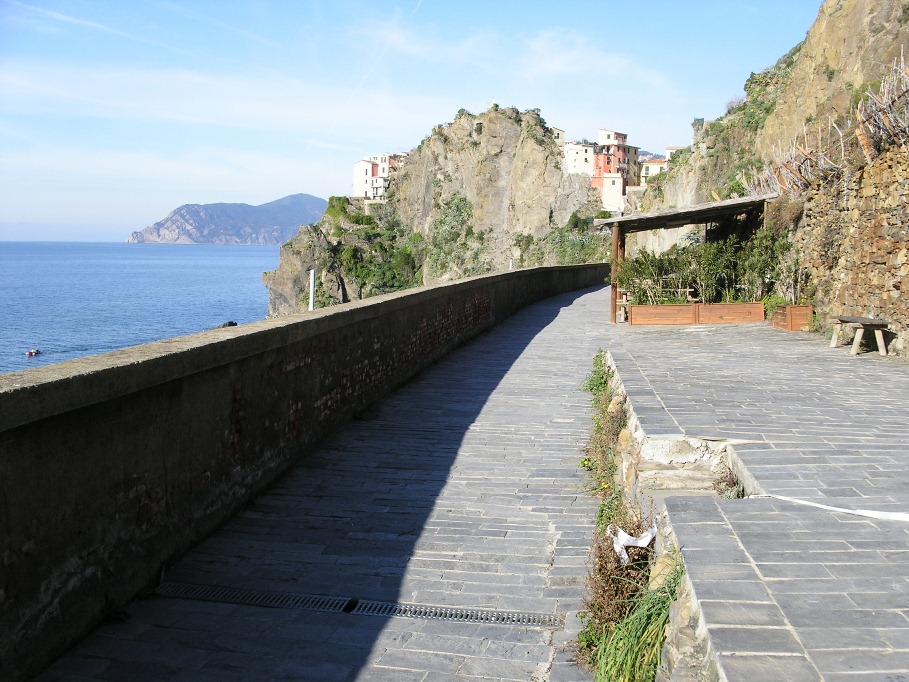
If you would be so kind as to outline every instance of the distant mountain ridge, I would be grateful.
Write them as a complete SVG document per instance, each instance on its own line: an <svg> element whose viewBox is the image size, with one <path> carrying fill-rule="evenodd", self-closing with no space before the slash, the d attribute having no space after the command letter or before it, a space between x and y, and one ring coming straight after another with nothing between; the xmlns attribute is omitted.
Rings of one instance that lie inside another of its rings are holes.
<svg viewBox="0 0 909 682"><path fill-rule="evenodd" d="M246 245L279 245L296 235L301 225L313 223L321 217L327 205L327 200L303 193L292 195L258 206L240 203L186 204L174 210L164 219L129 236L127 243L231 244Z"/></svg>

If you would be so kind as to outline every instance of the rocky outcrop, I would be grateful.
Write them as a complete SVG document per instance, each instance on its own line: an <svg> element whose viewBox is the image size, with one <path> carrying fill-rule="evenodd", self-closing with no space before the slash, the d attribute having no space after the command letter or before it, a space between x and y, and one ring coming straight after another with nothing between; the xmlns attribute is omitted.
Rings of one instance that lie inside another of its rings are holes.
<svg viewBox="0 0 909 682"><path fill-rule="evenodd" d="M518 236L538 238L566 225L573 211L592 216L600 206L588 176L562 173L561 151L550 131L537 111L520 112L516 109L493 107L486 112L476 115L461 111L452 124L438 126L400 165L393 181L392 205L403 223L427 237L446 200L455 195L464 196L472 206L472 229L485 234L485 255L492 269L507 269L509 261L521 258L521 249L515 243ZM434 278L427 270L426 281ZM441 279L451 278L451 273L446 273Z"/></svg>
<svg viewBox="0 0 909 682"><path fill-rule="evenodd" d="M590 234L588 220L599 210L599 199L587 176L562 173L561 151L538 112L495 107L477 116L461 111L453 123L439 126L399 162L384 204L333 196L319 223L301 228L297 235L282 247L279 268L262 276L270 292L269 317L308 310L309 269L318 273L314 295L316 307L354 300L402 288L527 265L601 262L608 252L607 238Z"/></svg>
<svg viewBox="0 0 909 682"><path fill-rule="evenodd" d="M731 102L728 113L716 120L697 124L691 149L674 160L667 176L649 186L641 203L642 210L684 206L711 200L745 193L739 179L743 171L763 168L765 162L777 160L782 152L792 149L799 137L801 145L816 148L819 138L823 147L839 145L839 136L831 122L850 138L855 126L853 107L869 89L875 89L909 40L909 10L903 2L895 0L825 0L805 40L772 67L760 73L753 73L745 85L746 97L742 102Z"/></svg>
<svg viewBox="0 0 909 682"><path fill-rule="evenodd" d="M796 138L804 135L807 126L810 135L819 126L826 135L829 118L837 121L846 132L851 132L845 124L857 99L878 86L883 74L906 46L909 39L909 9L903 0L826 0L808 33L786 84L756 141L757 156L770 159L780 145L790 145Z"/></svg>
<svg viewBox="0 0 909 682"><path fill-rule="evenodd" d="M279 267L262 275L269 292L268 318L308 311L309 301L309 270L316 271L314 298L315 308L356 300L417 285L420 281L418 244L410 231L402 226L388 205L373 206L371 214L365 214L365 200L331 197L324 215L313 225L303 226L291 240L281 246Z"/></svg>
<svg viewBox="0 0 909 682"><path fill-rule="evenodd" d="M138 232L133 232L128 239L127 243L166 243L189 244L195 243L261 245L278 245L292 237L301 225L314 222L325 210L326 200L306 194L296 194L258 206L239 203L197 204L183 205L172 212L164 219Z"/></svg>

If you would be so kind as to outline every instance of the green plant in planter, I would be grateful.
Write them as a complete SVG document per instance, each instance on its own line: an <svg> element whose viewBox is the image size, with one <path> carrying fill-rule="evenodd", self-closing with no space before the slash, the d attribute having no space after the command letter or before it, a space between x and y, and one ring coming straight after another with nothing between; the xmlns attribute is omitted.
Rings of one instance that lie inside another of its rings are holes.
<svg viewBox="0 0 909 682"><path fill-rule="evenodd" d="M618 284L629 293L630 304L686 303L687 289L693 287L703 303L747 301L764 301L768 317L782 302L799 303L814 294L808 285L807 276L795 257L786 238L776 236L770 227L763 227L741 245L734 237L718 242L702 242L695 236L691 236L684 245L672 247L661 255L644 249L631 259L624 261L617 275ZM770 294L779 288L783 295L779 303Z"/></svg>
<svg viewBox="0 0 909 682"><path fill-rule="evenodd" d="M786 304L786 299L775 292L771 291L762 298L766 318L771 318L780 307Z"/></svg>
<svg viewBox="0 0 909 682"><path fill-rule="evenodd" d="M656 254L643 248L635 258L624 261L617 275L619 285L628 292L631 304L657 304L675 302L681 297L679 293L683 287L683 279L681 272L686 269L682 256L685 250L674 247L662 254Z"/></svg>
<svg viewBox="0 0 909 682"><path fill-rule="evenodd" d="M779 278L780 263L790 248L789 242L784 238L777 237L769 227L764 226L743 244L737 259L738 280L743 285L746 298L752 301L764 300L768 293L772 291Z"/></svg>
<svg viewBox="0 0 909 682"><path fill-rule="evenodd" d="M703 303L708 303L717 301L724 285L734 289L735 283L735 261L736 241L733 237L721 242L708 242L687 248L691 259L691 278Z"/></svg>

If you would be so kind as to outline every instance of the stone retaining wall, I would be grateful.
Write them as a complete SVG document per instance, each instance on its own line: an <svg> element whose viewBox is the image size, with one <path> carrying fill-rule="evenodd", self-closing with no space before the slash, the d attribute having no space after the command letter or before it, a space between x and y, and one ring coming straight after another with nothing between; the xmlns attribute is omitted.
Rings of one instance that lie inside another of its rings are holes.
<svg viewBox="0 0 909 682"><path fill-rule="evenodd" d="M872 317L887 321L893 334L889 348L896 355L909 355L909 215L909 148L893 147L863 169L828 187L814 187L807 195L803 216L793 240L803 265L818 285L816 309L823 316L847 314Z"/></svg>
<svg viewBox="0 0 909 682"><path fill-rule="evenodd" d="M0 680L20 679L38 671L91 628L143 590L153 586L162 568L225 521L309 450L358 411L390 392L459 344L488 329L526 305L556 294L601 284L609 277L607 265L528 269L391 295L292 317L215 330L16 373L0 375L0 632Z"/></svg>

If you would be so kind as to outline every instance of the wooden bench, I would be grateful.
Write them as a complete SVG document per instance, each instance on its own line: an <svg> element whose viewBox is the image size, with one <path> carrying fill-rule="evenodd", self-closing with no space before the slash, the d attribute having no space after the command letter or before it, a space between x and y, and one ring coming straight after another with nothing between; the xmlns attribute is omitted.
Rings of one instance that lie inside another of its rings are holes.
<svg viewBox="0 0 909 682"><path fill-rule="evenodd" d="M865 329L874 331L880 355L887 356L887 350L883 335L883 330L888 326L886 322L870 318L851 316L839 316L830 320L834 325L834 331L830 346L832 348L839 346L839 337L844 325L856 328L856 330L850 354L854 356L858 353Z"/></svg>

